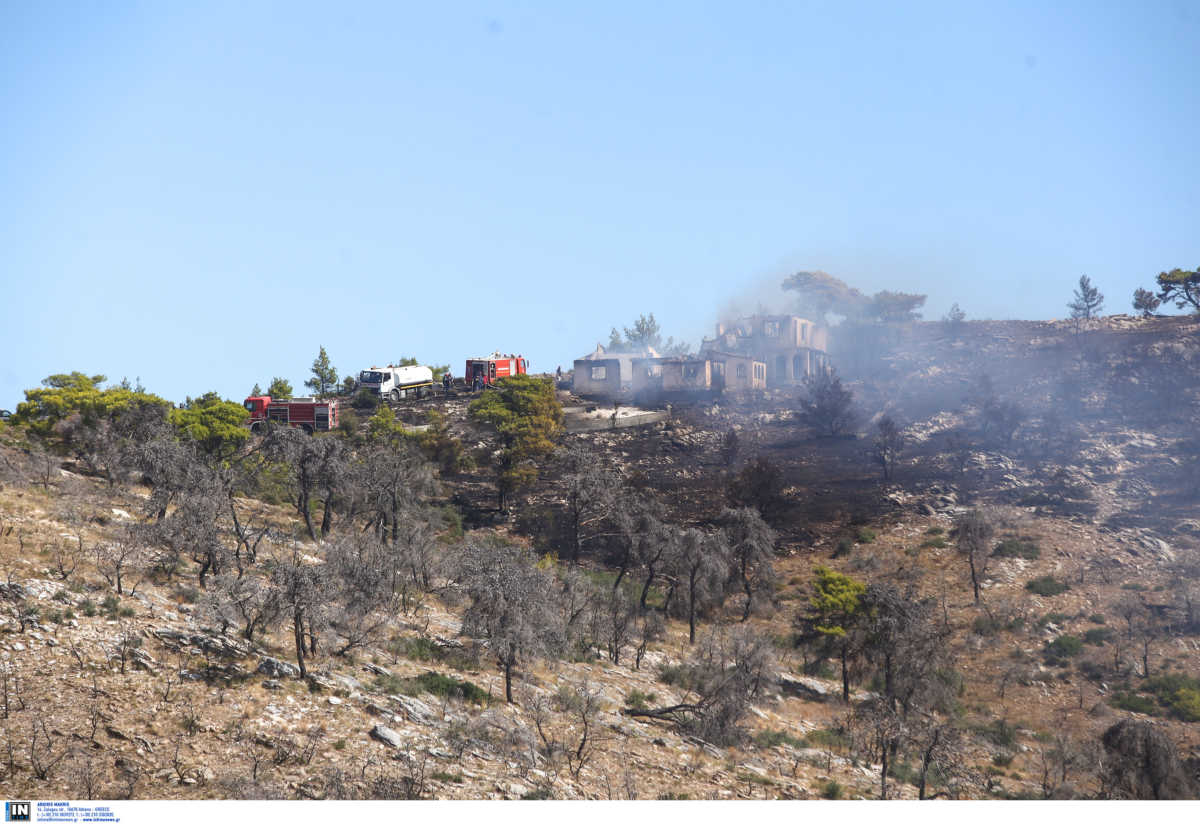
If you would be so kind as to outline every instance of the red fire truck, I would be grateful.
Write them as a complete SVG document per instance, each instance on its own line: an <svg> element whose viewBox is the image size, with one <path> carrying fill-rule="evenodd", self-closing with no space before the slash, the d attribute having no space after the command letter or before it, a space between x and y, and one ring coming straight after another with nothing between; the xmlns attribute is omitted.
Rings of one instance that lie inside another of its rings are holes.
<svg viewBox="0 0 1200 824"><path fill-rule="evenodd" d="M244 401L244 406L250 414L250 427L252 432L259 433L265 430L269 422L300 428L310 434L316 431L326 431L337 428L338 422L338 403L336 399L322 400L312 398L274 399L268 396L251 396Z"/></svg>
<svg viewBox="0 0 1200 824"><path fill-rule="evenodd" d="M464 381L467 388L471 388L477 384L476 378L480 378L483 385L490 385L496 380L520 374L528 374L528 361L520 355L506 354L495 352L489 356L467 360L464 375Z"/></svg>

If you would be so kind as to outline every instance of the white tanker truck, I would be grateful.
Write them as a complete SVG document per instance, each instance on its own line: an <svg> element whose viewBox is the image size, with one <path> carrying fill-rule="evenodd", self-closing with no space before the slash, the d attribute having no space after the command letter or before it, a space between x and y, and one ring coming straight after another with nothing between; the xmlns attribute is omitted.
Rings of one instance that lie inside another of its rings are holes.
<svg viewBox="0 0 1200 824"><path fill-rule="evenodd" d="M359 387L378 394L383 398L396 402L408 398L419 398L433 392L433 374L431 368L424 366L395 366L389 365L384 367L373 366L368 370L361 371L358 378Z"/></svg>

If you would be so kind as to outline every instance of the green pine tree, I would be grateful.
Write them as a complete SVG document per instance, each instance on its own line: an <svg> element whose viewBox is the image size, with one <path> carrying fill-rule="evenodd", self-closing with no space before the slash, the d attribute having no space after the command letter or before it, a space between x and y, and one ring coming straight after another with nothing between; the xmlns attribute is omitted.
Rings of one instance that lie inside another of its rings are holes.
<svg viewBox="0 0 1200 824"><path fill-rule="evenodd" d="M332 365L324 347L321 345L318 356L313 361L311 369L313 377L305 382L305 386L311 390L316 398L326 398L335 392L338 384L338 377L337 370Z"/></svg>

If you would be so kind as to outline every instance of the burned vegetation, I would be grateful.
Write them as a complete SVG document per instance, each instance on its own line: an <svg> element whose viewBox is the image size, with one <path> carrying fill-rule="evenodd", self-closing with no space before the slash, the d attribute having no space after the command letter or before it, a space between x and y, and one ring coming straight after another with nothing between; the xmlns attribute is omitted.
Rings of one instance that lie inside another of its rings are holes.
<svg viewBox="0 0 1200 824"><path fill-rule="evenodd" d="M570 384L521 374L471 396L449 393L418 405L365 405L326 434L271 427L252 435L232 405L206 395L178 410L144 391L77 374L52 376L0 431L0 771L14 794L100 798L1196 798L1200 765L1200 473L1194 436L1200 379L1194 319L1120 316L1044 323L914 319L922 297L889 291L868 297L819 272L788 280L807 302L808 328L773 315L723 327L696 357L672 340L670 357L635 358L615 333L600 378L594 358L582 387L628 365L643 378L707 375L704 393L643 396L604 401L572 394ZM764 365L764 386L710 393L716 363L736 372L740 359ZM793 335L787 354L753 351L757 341ZM640 346L657 330L644 323L625 332ZM826 331L826 313L848 318Z"/></svg>

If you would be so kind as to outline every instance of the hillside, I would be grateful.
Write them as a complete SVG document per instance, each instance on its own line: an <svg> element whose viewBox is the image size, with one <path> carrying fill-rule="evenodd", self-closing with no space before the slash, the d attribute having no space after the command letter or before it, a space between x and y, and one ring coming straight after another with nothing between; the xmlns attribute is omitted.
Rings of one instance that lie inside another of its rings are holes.
<svg viewBox="0 0 1200 824"><path fill-rule="evenodd" d="M126 525L152 523L154 485L135 471L110 484L70 455L47 455L17 426L0 430L0 520L3 783L14 796L180 798L878 798L882 757L889 758L888 797L917 798L924 752L928 795L971 798L1121 796L1110 771L1129 750L1105 733L1122 720L1146 722L1172 746L1173 772L1159 782L1193 798L1200 779L1200 473L1195 428L1200 400L1200 325L1190 318L1116 318L1081 329L1064 322L917 323L838 354L858 408L857 434L819 438L800 420L798 397L784 392L712 406L678 406L651 426L563 435L560 454L540 461L540 477L506 514L496 510L493 431L468 420L466 396L401 409L399 417L419 424L435 408L474 463L440 473L429 501L445 518L424 547L422 579L386 610L356 615L378 629L343 655L334 621L307 658L308 678L298 677L291 625L281 618L247 641L234 624L221 631L208 605L217 579L198 579L204 554L188 543L175 566L163 566L161 545L132 549L120 595L115 592L111 549L131 543ZM732 500L759 508L777 535L771 569L748 599L735 585L704 609L695 645L672 597L680 583L647 552L622 561L616 526L597 527L575 565L563 550L567 507L581 471L572 453L623 490L622 507L657 501L653 523L714 533ZM887 718L871 715L890 686L873 653L854 659L847 705L836 658L816 642L798 643L819 566L924 605L929 636L903 640L938 657L939 700ZM493 645L462 628L473 601L458 559L502 537L530 547L541 571L588 588L588 643L520 661L510 704ZM286 496L237 497L233 511L260 536L245 580L266 582L271 564L320 567L361 528L352 494L330 503L338 518L324 541L309 540ZM636 713L695 703L704 693L699 662L721 662L709 675L738 671L747 637L761 641L745 706L721 730ZM980 599L951 530L976 507L986 509L993 532L976 562ZM905 441L887 481L873 455L876 424L884 414L899 422ZM603 599L623 565L648 611L619 612ZM222 514L213 542L244 551ZM187 484L169 510L181 512Z"/></svg>

